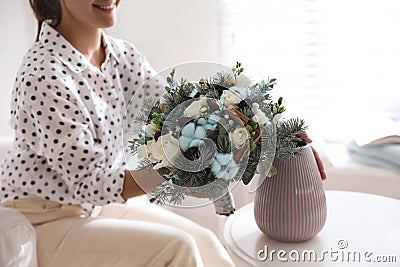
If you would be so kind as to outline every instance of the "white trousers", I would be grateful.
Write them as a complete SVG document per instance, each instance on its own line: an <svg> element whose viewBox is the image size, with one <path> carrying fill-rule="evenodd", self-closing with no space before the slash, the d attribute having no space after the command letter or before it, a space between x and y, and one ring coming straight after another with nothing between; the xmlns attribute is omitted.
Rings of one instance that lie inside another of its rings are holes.
<svg viewBox="0 0 400 267"><path fill-rule="evenodd" d="M37 237L37 248L39 267L62 267L66 266L77 267L132 267L141 266L150 267L167 266L188 267L195 266L216 267L235 266L229 255L213 232L183 217L152 204L141 198L129 199L128 204L111 204L103 207L99 215L95 217L86 217L72 216L41 224L35 226Z"/></svg>

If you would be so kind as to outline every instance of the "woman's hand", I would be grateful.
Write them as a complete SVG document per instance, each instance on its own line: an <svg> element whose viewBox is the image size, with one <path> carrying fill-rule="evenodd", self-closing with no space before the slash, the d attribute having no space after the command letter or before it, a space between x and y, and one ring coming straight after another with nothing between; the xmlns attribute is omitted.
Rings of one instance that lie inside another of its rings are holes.
<svg viewBox="0 0 400 267"><path fill-rule="evenodd" d="M125 170L125 173L123 189L121 196L126 200L130 198L143 195L148 193L152 191L161 183L165 180L158 172L152 169L147 170L139 170L135 171Z"/></svg>
<svg viewBox="0 0 400 267"><path fill-rule="evenodd" d="M312 151L316 160L317 164L322 180L324 180L328 177L327 176L323 163L319 154L316 149L312 146L311 147ZM303 133L298 136L305 142L309 144L313 142L312 141L308 136L306 132Z"/></svg>

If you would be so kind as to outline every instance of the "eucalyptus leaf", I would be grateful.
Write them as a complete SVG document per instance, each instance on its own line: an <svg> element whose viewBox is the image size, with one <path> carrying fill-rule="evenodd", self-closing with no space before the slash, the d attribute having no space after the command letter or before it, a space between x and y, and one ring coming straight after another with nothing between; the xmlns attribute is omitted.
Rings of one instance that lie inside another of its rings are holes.
<svg viewBox="0 0 400 267"><path fill-rule="evenodd" d="M230 147L229 137L226 135L218 135L217 140L217 148L218 152L227 153L231 151L231 145Z"/></svg>

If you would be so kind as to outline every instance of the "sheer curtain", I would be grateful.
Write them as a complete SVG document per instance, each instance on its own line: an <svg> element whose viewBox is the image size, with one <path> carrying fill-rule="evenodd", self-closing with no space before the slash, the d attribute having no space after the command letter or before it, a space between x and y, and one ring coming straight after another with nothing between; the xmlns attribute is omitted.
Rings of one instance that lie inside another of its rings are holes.
<svg viewBox="0 0 400 267"><path fill-rule="evenodd" d="M332 141L344 141L367 132L382 128L382 122L388 119L400 119L400 36L397 32L400 27L400 1L394 0L226 0L220 0L221 56L223 63L232 65L238 60L245 66L245 72L257 80L269 77L276 77L278 82L274 95L286 98L287 116L297 115L305 118L312 129Z"/></svg>

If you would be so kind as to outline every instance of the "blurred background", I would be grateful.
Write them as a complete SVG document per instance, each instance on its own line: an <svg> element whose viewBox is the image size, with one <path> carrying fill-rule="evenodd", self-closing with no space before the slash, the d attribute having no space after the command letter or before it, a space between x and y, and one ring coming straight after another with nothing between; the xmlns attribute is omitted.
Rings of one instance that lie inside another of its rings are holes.
<svg viewBox="0 0 400 267"><path fill-rule="evenodd" d="M244 66L246 74L256 81L273 77L277 78L278 84L273 93L275 99L283 95L288 110L286 116L299 116L306 119L312 132L329 142L344 143L357 136L369 135L373 132L391 129L392 123L400 119L400 48L400 36L397 32L400 26L400 1L392 0L210 0L148 0L144 1L122 0L117 25L107 31L111 35L131 41L146 57L158 72L177 64L195 61L210 61L232 66L238 61ZM0 44L0 56L2 60L0 67L1 94L0 103L0 136L11 136L13 131L8 127L10 98L16 72L24 54L34 41L36 32L36 24L27 0L1 0L0 5L2 15L0 19L2 40Z"/></svg>

